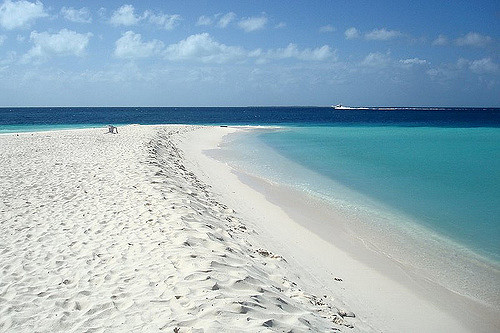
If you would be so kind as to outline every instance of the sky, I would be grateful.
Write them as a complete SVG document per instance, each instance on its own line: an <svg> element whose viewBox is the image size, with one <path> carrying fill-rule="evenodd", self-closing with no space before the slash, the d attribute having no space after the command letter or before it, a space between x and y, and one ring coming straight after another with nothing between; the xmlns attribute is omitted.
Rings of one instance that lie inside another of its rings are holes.
<svg viewBox="0 0 500 333"><path fill-rule="evenodd" d="M0 106L236 106L259 105L330 105L340 103L353 106L479 106L500 107L500 0L449 1L433 0L409 1L315 1L259 1L189 1L145 0L141 1L47 0L0 0Z"/></svg>

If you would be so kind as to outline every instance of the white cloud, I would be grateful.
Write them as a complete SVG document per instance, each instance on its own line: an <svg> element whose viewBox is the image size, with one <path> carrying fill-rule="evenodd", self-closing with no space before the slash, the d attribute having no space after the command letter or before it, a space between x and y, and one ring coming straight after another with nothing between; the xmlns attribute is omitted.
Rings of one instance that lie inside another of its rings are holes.
<svg viewBox="0 0 500 333"><path fill-rule="evenodd" d="M223 28L227 27L230 23L236 19L236 14L232 12L228 12L230 13L227 13L220 18L217 24L219 28L220 27Z"/></svg>
<svg viewBox="0 0 500 333"><path fill-rule="evenodd" d="M426 73L433 79L444 80L448 80L460 78L467 77L471 77L470 72L480 75L495 75L500 70L500 66L489 57L476 60L470 60L463 58L459 58L455 64L442 64L434 68L429 69Z"/></svg>
<svg viewBox="0 0 500 333"><path fill-rule="evenodd" d="M196 25L199 26L210 26L214 24L215 24L220 28L225 28L232 22L236 19L237 15L233 12L229 12L225 14L219 13L214 15L210 17L210 16L203 15L199 17L197 22Z"/></svg>
<svg viewBox="0 0 500 333"><path fill-rule="evenodd" d="M448 39L445 35L441 35L441 33L432 43L432 45L443 46L448 44Z"/></svg>
<svg viewBox="0 0 500 333"><path fill-rule="evenodd" d="M243 48L235 46L228 46L216 41L207 33L192 35L181 41L175 44L172 44L167 47L164 54L166 59L174 61L183 60L194 60L206 63L223 63L232 60L240 59L245 57L246 53Z"/></svg>
<svg viewBox="0 0 500 333"><path fill-rule="evenodd" d="M498 70L499 66L490 59L492 58L484 58L477 60L471 61L469 67L471 71L477 74L481 74L494 73Z"/></svg>
<svg viewBox="0 0 500 333"><path fill-rule="evenodd" d="M166 30L171 30L175 28L179 23L181 20L181 16L176 14L172 15L164 14L163 13L155 14L154 13L150 11L146 11L143 16L148 18L149 22L157 25L165 29Z"/></svg>
<svg viewBox="0 0 500 333"><path fill-rule="evenodd" d="M246 32L250 32L264 29L265 25L266 25L268 20L266 16L262 15L264 16L256 17L251 17L242 19L238 24L240 28L242 28Z"/></svg>
<svg viewBox="0 0 500 333"><path fill-rule="evenodd" d="M10 0L6 0L0 7L0 26L8 30L12 30L12 29L29 27L36 19L48 16L44 9L42 2L38 1L34 3L24 0L14 2Z"/></svg>
<svg viewBox="0 0 500 333"><path fill-rule="evenodd" d="M305 48L307 49L300 50L296 44L290 43L286 48L272 49L268 51L264 54L260 56L259 62L264 62L268 59L282 59L293 58L301 60L310 61L320 61L325 60L329 58L335 57L335 52L331 50L329 46L327 45L313 49Z"/></svg>
<svg viewBox="0 0 500 333"><path fill-rule="evenodd" d="M346 39L355 39L360 37L359 31L356 28L352 27L350 28L348 28L344 33Z"/></svg>
<svg viewBox="0 0 500 333"><path fill-rule="evenodd" d="M161 12L157 14L147 9L142 15L135 14L135 8L131 5L124 5L114 11L109 21L112 25L117 26L123 25L124 26L131 26L136 25L140 22L146 20L150 23L158 26L166 30L172 30L178 25L181 20L181 16L177 14L169 15L171 14L165 14Z"/></svg>
<svg viewBox="0 0 500 333"><path fill-rule="evenodd" d="M335 31L335 28L331 25L327 25L320 27L319 31L322 32L331 32Z"/></svg>
<svg viewBox="0 0 500 333"><path fill-rule="evenodd" d="M126 26L130 26L138 24L141 19L141 17L140 17L135 14L135 10L133 6L131 5L124 5L114 11L110 19L110 23L113 25L117 26L122 25Z"/></svg>
<svg viewBox="0 0 500 333"><path fill-rule="evenodd" d="M376 40L385 41L393 39L402 36L401 32L393 30L388 30L384 28L380 29L375 29L370 32L365 34L365 38L369 40Z"/></svg>
<svg viewBox="0 0 500 333"><path fill-rule="evenodd" d="M466 46L483 47L490 43L493 39L491 37L482 35L478 33L473 32L469 32L469 33L465 35L462 37L456 39L456 44L460 46Z"/></svg>
<svg viewBox="0 0 500 333"><path fill-rule="evenodd" d="M198 26L210 26L212 24L212 20L211 18L204 15L203 15L201 16L200 16L196 24Z"/></svg>
<svg viewBox="0 0 500 333"><path fill-rule="evenodd" d="M299 49L296 44L290 44L285 48L271 49L267 50L257 49L249 51L242 47L226 45L217 41L208 33L194 34L176 43L165 46L161 41L155 40L147 42L142 41L141 35L128 30L122 37L115 42L116 46L114 53L115 57L129 59L144 58L156 55L161 55L166 59L172 61L192 61L204 63L217 63L238 62L243 63L253 58L257 63L265 63L272 60L293 59L305 61L321 61L329 59L336 59L335 51L326 45L320 47L314 48Z"/></svg>
<svg viewBox="0 0 500 333"><path fill-rule="evenodd" d="M17 42L21 43L25 41L26 37L22 35L19 35L19 33L16 37Z"/></svg>
<svg viewBox="0 0 500 333"><path fill-rule="evenodd" d="M79 23L91 23L92 19L90 14L89 9L84 7L80 9L75 9L71 7L67 8L68 7L62 7L60 12L66 20Z"/></svg>
<svg viewBox="0 0 500 333"><path fill-rule="evenodd" d="M143 42L140 34L136 34L132 31L126 31L115 43L116 47L114 51L114 55L119 58L133 59L136 58L145 58L160 53L164 46L162 42L157 40L153 40L149 42Z"/></svg>
<svg viewBox="0 0 500 333"><path fill-rule="evenodd" d="M199 17L197 22L196 25L199 26L210 26L215 23L220 28L225 28L232 22L236 19L237 15L233 12L229 12L223 15L220 13L214 15L210 17L210 16L203 15Z"/></svg>
<svg viewBox="0 0 500 333"><path fill-rule="evenodd" d="M388 54L384 54L377 52L375 53L371 53L367 55L361 63L361 65L371 67L381 67L387 65L390 61Z"/></svg>
<svg viewBox="0 0 500 333"><path fill-rule="evenodd" d="M423 65L428 64L428 61L423 59L415 58L410 58L406 59L403 59L399 60L400 63L404 65L410 66L417 65Z"/></svg>
<svg viewBox="0 0 500 333"><path fill-rule="evenodd" d="M30 39L34 44L34 45L22 59L26 62L32 59L44 59L54 55L64 56L69 55L81 56L83 55L91 37L92 37L92 33L80 34L74 31L63 29L57 33L51 34L47 32L43 32L39 33L36 31L31 32Z"/></svg>

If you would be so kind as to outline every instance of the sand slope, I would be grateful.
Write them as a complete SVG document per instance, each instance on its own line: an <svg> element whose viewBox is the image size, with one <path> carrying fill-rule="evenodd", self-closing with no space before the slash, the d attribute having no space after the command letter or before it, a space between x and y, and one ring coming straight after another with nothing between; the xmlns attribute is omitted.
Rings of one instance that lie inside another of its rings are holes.
<svg viewBox="0 0 500 333"><path fill-rule="evenodd" d="M236 212L214 198L208 187L184 166L182 154L171 141L172 134L194 129L187 126L128 126L119 129L119 135L106 134L104 129L79 130L0 136L0 304L0 331L50 332L161 331L171 332L268 331L349 331L370 330L369 325L362 323L347 310L337 306L331 297L317 297L306 292L307 287L288 277L287 261L278 255L253 245L254 233Z"/></svg>

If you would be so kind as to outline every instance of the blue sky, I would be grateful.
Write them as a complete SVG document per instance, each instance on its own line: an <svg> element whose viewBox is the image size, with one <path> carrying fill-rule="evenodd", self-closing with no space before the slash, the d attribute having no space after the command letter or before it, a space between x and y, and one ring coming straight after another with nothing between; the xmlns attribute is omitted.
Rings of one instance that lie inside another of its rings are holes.
<svg viewBox="0 0 500 333"><path fill-rule="evenodd" d="M0 0L0 106L210 106L253 105L327 105L341 103L348 105L455 106L500 106L500 61L499 57L500 1L159 1L54 1Z"/></svg>

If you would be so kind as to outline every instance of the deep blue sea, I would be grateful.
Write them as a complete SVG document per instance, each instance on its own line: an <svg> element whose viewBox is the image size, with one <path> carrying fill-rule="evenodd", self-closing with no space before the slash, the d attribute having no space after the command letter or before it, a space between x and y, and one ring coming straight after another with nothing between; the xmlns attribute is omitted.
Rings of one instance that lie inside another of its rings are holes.
<svg viewBox="0 0 500 333"><path fill-rule="evenodd" d="M289 185L344 206L367 207L367 211L403 217L437 234L444 236L486 258L500 262L500 108L476 108L336 110L329 107L137 107L90 108L72 107L68 108L0 108L0 133L93 127L109 124L194 124L281 125L279 130L256 131L232 141L228 148L233 150L233 162L259 176ZM283 163L293 162L296 167L291 166L284 172Z"/></svg>
<svg viewBox="0 0 500 333"><path fill-rule="evenodd" d="M116 125L131 124L227 124L250 125L266 125L273 124L299 126L318 125L326 126L330 125L343 126L406 126L459 127L500 127L500 108L444 108L437 110L422 108L409 110L405 109L385 110L335 110L329 107L46 107L42 108L28 107L26 108L0 108L0 133L26 131L94 127L110 124Z"/></svg>

